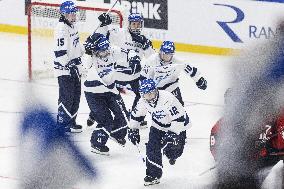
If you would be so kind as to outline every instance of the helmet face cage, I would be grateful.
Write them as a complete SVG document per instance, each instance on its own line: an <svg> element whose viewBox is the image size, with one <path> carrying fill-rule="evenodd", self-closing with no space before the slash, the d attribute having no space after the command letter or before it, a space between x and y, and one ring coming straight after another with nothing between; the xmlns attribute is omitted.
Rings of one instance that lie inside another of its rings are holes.
<svg viewBox="0 0 284 189"><path fill-rule="evenodd" d="M174 55L175 51L175 46L173 42L169 41L164 41L161 46L160 49L160 54L159 52L160 60L161 58L162 62L167 63L171 62L172 59Z"/></svg>
<svg viewBox="0 0 284 189"><path fill-rule="evenodd" d="M151 104L155 104L156 100L157 102L158 94L158 90L156 89L151 92L143 94L142 96L145 101Z"/></svg>
<svg viewBox="0 0 284 189"><path fill-rule="evenodd" d="M73 24L77 21L77 17L78 17L77 13L71 13L67 14L63 14L68 21Z"/></svg>
<svg viewBox="0 0 284 189"><path fill-rule="evenodd" d="M151 103L155 103L157 101L158 95L158 91L156 87L156 85L153 79L146 79L142 81L139 89L141 95L146 102Z"/></svg>
<svg viewBox="0 0 284 189"><path fill-rule="evenodd" d="M70 1L66 1L62 3L60 7L60 13L71 23L72 23L76 22L78 9L74 2Z"/></svg>
<svg viewBox="0 0 284 189"><path fill-rule="evenodd" d="M129 15L128 19L129 23L128 28L129 32L139 34L141 33L144 27L144 20L142 15L137 13L133 13Z"/></svg>

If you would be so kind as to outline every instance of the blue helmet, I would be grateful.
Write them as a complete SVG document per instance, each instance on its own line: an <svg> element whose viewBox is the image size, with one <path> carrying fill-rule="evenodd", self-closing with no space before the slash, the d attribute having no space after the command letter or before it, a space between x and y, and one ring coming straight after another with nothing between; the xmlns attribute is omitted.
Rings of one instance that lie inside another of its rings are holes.
<svg viewBox="0 0 284 189"><path fill-rule="evenodd" d="M175 53L175 47L174 42L170 41L164 41L161 46L160 49L160 51L164 52L166 54L171 54Z"/></svg>
<svg viewBox="0 0 284 189"><path fill-rule="evenodd" d="M104 51L109 49L110 44L108 40L105 36L102 36L98 41L96 44L95 49L95 51Z"/></svg>
<svg viewBox="0 0 284 189"><path fill-rule="evenodd" d="M128 21L131 22L140 22L138 21L143 22L144 21L143 16L141 14L137 13L131 13L128 17Z"/></svg>
<svg viewBox="0 0 284 189"><path fill-rule="evenodd" d="M74 2L70 1L66 1L62 3L60 7L60 13L62 14L66 14L75 13L79 10L78 9Z"/></svg>
<svg viewBox="0 0 284 189"><path fill-rule="evenodd" d="M152 79L146 79L142 80L142 81L140 85L139 91L141 94L145 94L150 93L156 90L157 88L156 89L156 84L154 80Z"/></svg>

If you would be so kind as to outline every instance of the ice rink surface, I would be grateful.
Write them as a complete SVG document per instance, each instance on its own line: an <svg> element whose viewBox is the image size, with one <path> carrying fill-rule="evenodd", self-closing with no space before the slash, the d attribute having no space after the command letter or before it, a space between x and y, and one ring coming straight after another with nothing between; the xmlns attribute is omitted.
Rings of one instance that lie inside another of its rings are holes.
<svg viewBox="0 0 284 189"><path fill-rule="evenodd" d="M170 165L166 157L163 157L164 169L160 184L155 186L150 186L150 188L163 189L182 189L209 188L215 180L214 170L200 176L200 174L215 165L209 150L209 134L211 128L222 115L223 101L223 95L225 91L229 86L229 82L232 62L230 57L184 53L176 53L177 56L197 67L208 81L208 88L204 91L198 89L193 81L185 75L182 75L180 80L183 97L186 103L186 109L189 115L193 125L191 129L187 131L188 141L185 147L183 155L179 158L174 166ZM0 73L0 118L1 122L0 131L0 189L17 189L21 178L18 174L17 167L17 160L19 147L19 135L18 130L20 121L25 107L23 106L26 94L27 86L31 85L37 98L47 105L55 117L57 110L58 89L56 80L52 79L48 79L38 80L28 84L27 61L27 36L0 33L1 66ZM123 148L110 140L107 144L110 148L110 156L101 156L90 152L90 138L93 128L91 127L87 128L86 123L89 111L85 98L82 92L81 102L77 122L83 125L84 129L82 133L72 135L72 138L82 151L93 163L98 170L98 177L91 185L86 182L82 182L73 187L77 189L87 188L106 189L136 189L145 188L143 185L143 179L145 176L145 167L135 147L130 142ZM147 140L148 128L141 131L142 140L140 146L143 154L145 154L145 146L144 144ZM268 179L268 189L274 183L272 175L277 173L277 165ZM131 94L124 96L125 101L129 108L132 97Z"/></svg>

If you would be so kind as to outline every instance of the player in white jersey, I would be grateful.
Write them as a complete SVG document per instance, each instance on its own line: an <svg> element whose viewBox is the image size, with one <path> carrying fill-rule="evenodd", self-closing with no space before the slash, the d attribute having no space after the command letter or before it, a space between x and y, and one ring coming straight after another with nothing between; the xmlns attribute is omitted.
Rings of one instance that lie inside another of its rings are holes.
<svg viewBox="0 0 284 189"><path fill-rule="evenodd" d="M125 137L127 133L127 123L124 116L127 112L123 101L118 90L117 90L115 85L118 80L122 80L126 77L141 71L140 58L134 50L127 51L118 47L110 46L106 37L101 34L94 33L93 35L88 38L85 44L86 53L91 54L91 63L86 81L84 83L85 96L90 109L93 113L93 115L98 124L95 130L93 131L91 139L92 152L107 155L109 154L109 149L106 145L109 137L117 142L121 145L124 146L126 142ZM125 65L127 61L127 66L121 66L121 64Z"/></svg>
<svg viewBox="0 0 284 189"><path fill-rule="evenodd" d="M157 89L155 82L151 79L146 79L141 82L140 90L142 97L138 102L131 114L128 136L129 140L136 146L140 141L139 129L141 120L144 119L140 116L144 116L146 112L150 112L152 119L152 126L150 127L149 140L146 147L146 176L144 179L146 185L158 184L162 175L162 151L169 159L170 164L175 164L176 159L182 155L185 143L186 134L186 130L191 124L188 116L183 106L174 95L167 91Z"/></svg>
<svg viewBox="0 0 284 189"><path fill-rule="evenodd" d="M160 52L154 54L145 60L145 64L143 70L142 68L141 74L143 78L152 78L157 84L157 88L159 89L168 91L174 94L183 106L184 102L182 98L179 86L179 78L182 71L184 71L189 77L193 79L199 89L205 90L207 87L207 81L201 75L197 68L187 63L185 63L178 59L175 55L175 46L173 42L169 41L164 41L160 48Z"/></svg>
<svg viewBox="0 0 284 189"><path fill-rule="evenodd" d="M84 53L84 51L81 47L79 41L79 34L77 29L75 25L76 19L76 13L78 9L75 4L71 1L66 1L61 4L60 8L60 12L61 16L57 25L54 31L55 46L54 55L55 53L54 65L54 69L55 75L58 79L59 88L58 111L57 121L59 125L63 126L67 132L81 132L82 126L76 124L76 118L79 106L81 93L81 76L80 72L81 64L81 57Z"/></svg>
<svg viewBox="0 0 284 189"><path fill-rule="evenodd" d="M156 52L155 51L152 46L152 42L143 35L141 34L144 24L144 20L141 14L133 13L128 16L128 20L129 24L127 28L123 28L109 29L108 25L110 25L112 21L109 15L104 13L98 17L101 22L100 27L97 32L105 35L109 40L111 44L118 46L124 49L128 49L135 50L138 54L140 58L148 57ZM135 107L140 97L139 90L140 72L125 78L125 80L117 83L123 86L130 85L132 90L136 95L132 106L132 110ZM90 125L89 126L93 124L92 111L86 125ZM125 62L126 66L129 63ZM143 124L147 124L144 121Z"/></svg>

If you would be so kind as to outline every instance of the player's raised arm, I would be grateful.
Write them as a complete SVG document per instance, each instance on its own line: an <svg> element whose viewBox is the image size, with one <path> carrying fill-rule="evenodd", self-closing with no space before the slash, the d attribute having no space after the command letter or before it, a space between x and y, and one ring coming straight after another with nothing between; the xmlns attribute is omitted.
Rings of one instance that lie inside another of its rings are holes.
<svg viewBox="0 0 284 189"><path fill-rule="evenodd" d="M184 70L186 74L192 78L195 82L197 87L200 89L205 90L207 87L207 80L203 77L198 68L197 68L193 66L188 63L185 66Z"/></svg>

